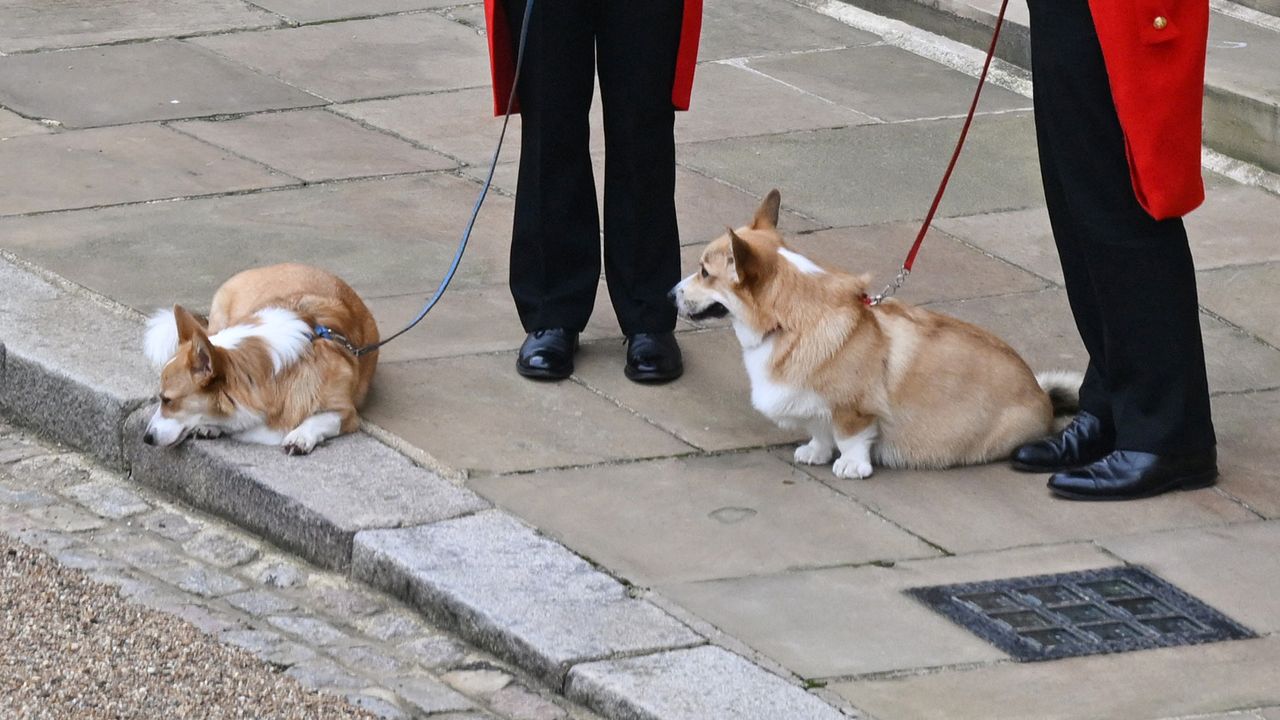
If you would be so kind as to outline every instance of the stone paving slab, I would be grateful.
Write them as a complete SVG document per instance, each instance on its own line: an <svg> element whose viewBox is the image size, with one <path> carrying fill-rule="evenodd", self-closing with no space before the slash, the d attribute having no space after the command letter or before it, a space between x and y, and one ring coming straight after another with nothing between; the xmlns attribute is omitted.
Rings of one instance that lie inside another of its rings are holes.
<svg viewBox="0 0 1280 720"><path fill-rule="evenodd" d="M681 245L687 248L692 245L700 248L713 239L724 233L726 226L741 224L742 219L750 219L759 206L761 198L678 164L676 170L676 211ZM514 197L517 187L517 163L500 163L494 174L493 187ZM781 212L781 223L787 232L809 232L825 226L784 207ZM597 153L593 158L593 167L597 188L597 206L603 207L604 157ZM464 167L461 173L482 183L488 172L488 167ZM692 267L686 263L683 267L688 270Z"/></svg>
<svg viewBox="0 0 1280 720"><path fill-rule="evenodd" d="M1009 720L1029 718L1040 720L1082 720L1098 718L1181 717L1234 709L1274 705L1280 697L1280 639L1267 638L1035 663L1007 664L964 672L954 671L894 679L874 680L836 684L830 687L879 720Z"/></svg>
<svg viewBox="0 0 1280 720"><path fill-rule="evenodd" d="M723 64L701 64L697 70L697 94L688 112L676 113L677 141L681 143L780 133L789 131L861 125L877 122L876 118L784 84L746 68Z"/></svg>
<svg viewBox="0 0 1280 720"><path fill-rule="evenodd" d="M1233 496L1243 501L1253 510L1269 518L1280 518L1280 443L1276 442L1276 427L1280 427L1280 390L1218 397L1214 401L1213 409L1219 444L1219 466L1222 473L1221 486Z"/></svg>
<svg viewBox="0 0 1280 720"><path fill-rule="evenodd" d="M419 293L435 286L456 250L457 235L480 189L474 182L445 173L425 176L342 183L268 193L209 198L179 203L161 203L28 218L0 219L0 245L114 299L145 311L179 302L206 309L216 288L238 271L258 265L301 260L335 271L365 296ZM512 200L494 194L485 204L455 286L506 281ZM204 145L170 130L155 129L175 136L181 144ZM182 172L188 159L178 155L179 166L166 172ZM192 251L198 247L201 261L192 263ZM20 140L0 144L0 152ZM133 132L124 128L94 132Z"/></svg>
<svg viewBox="0 0 1280 720"><path fill-rule="evenodd" d="M1209 187L1204 205L1185 218L1196 269L1201 271L1225 267L1280 260L1280 245L1265 240L1274 229L1270 219L1280 212L1280 198L1257 188L1233 185L1222 187ZM937 220L936 227L975 246L1061 285L1064 281L1045 208L1023 210Z"/></svg>
<svg viewBox="0 0 1280 720"><path fill-rule="evenodd" d="M904 594L906 588L1100 568L1118 564L1114 558L1088 543L1014 549L1008 551L894 563L889 566L840 567L664 586L661 591L725 632L807 679L814 679L1002 660L1007 655Z"/></svg>
<svg viewBox="0 0 1280 720"><path fill-rule="evenodd" d="M253 72L243 66L187 42L163 41L4 57L0 58L0 104L29 117L49 118L74 128L318 105L323 102L315 96ZM146 82L138 82L138 67L147 67Z"/></svg>
<svg viewBox="0 0 1280 720"><path fill-rule="evenodd" d="M0 257L0 330L0 413L19 418L25 425L118 466L122 462L120 428L128 414L153 393L152 380L134 358L142 332L141 322L117 309L70 290L67 286L39 275L6 257Z"/></svg>
<svg viewBox="0 0 1280 720"><path fill-rule="evenodd" d="M1276 558L1280 556L1280 522L1267 522L1139 535L1100 540L1099 544L1127 562L1146 566L1160 576L1259 634L1270 635L1280 631L1280 577L1276 572Z"/></svg>
<svg viewBox="0 0 1280 720"><path fill-rule="evenodd" d="M980 325L993 332L1020 353L1034 371L1083 369L1087 363L1087 356L1081 343L1063 290L1052 289L1041 292L941 303L931 308ZM1229 325L1202 313L1201 320L1210 390L1216 393L1266 389L1280 386L1280 351L1261 343Z"/></svg>
<svg viewBox="0 0 1280 720"><path fill-rule="evenodd" d="M458 0L363 0L357 4L342 0L254 0L255 5L285 17L294 22L307 23L363 17L458 5Z"/></svg>
<svg viewBox="0 0 1280 720"><path fill-rule="evenodd" d="M176 129L309 182L349 178L457 168L457 163L446 157L379 132L363 128L348 119L320 110L259 114L222 122L198 121L175 124Z"/></svg>
<svg viewBox="0 0 1280 720"><path fill-rule="evenodd" d="M346 103L333 106L333 111L387 131L462 161L469 165L487 167L491 160L503 119L493 116L493 98L488 86L451 91L412 95L397 98ZM521 145L520 119L517 114L511 118L504 143L501 161L512 162L518 159ZM599 111L593 113L593 139L602 149Z"/></svg>
<svg viewBox="0 0 1280 720"><path fill-rule="evenodd" d="M976 81L954 70L940 70L937 63L902 49L885 45L869 46L750 61L750 67L817 96L883 121L898 121L928 118L965 116L970 105ZM993 85L984 88L979 111L983 113L1031 108L1031 99ZM982 124L987 118L975 118L975 124Z"/></svg>
<svg viewBox="0 0 1280 720"><path fill-rule="evenodd" d="M726 329L710 332L681 333L678 337L685 360L685 373L678 382L660 386L644 386L631 382L620 372L616 341L605 340L593 344L576 364L575 377L597 392L638 413L648 421L701 450L718 451L762 446L795 441L799 436L798 432L780 429L753 409L750 402L750 386L742 360L741 346L732 331Z"/></svg>
<svg viewBox="0 0 1280 720"><path fill-rule="evenodd" d="M484 38L475 31L433 14L416 14L323 24L258 33L243 33L200 38L192 42L294 86L336 102L393 95L483 86L489 83L487 47Z"/></svg>
<svg viewBox="0 0 1280 720"><path fill-rule="evenodd" d="M447 466L490 472L507 472L692 453L693 448L576 383L540 384L516 375L513 354L503 353L381 365L365 416L416 447L429 448ZM622 374L625 347L618 342L613 353L618 374ZM578 354L584 360L595 348L588 346ZM614 442L625 437L625 444Z"/></svg>
<svg viewBox="0 0 1280 720"><path fill-rule="evenodd" d="M1275 311L1275 305L1264 299L1280 285L1280 262L1271 262L1251 266L1222 268L1197 274L1201 304L1213 313L1225 318L1274 347L1280 347L1280 316Z"/></svg>
<svg viewBox="0 0 1280 720"><path fill-rule="evenodd" d="M410 462L404 456L362 433L331 440L311 455L303 457L287 456L277 447L242 444L231 440L189 441L173 449L156 449L140 442L149 408L136 414L125 429L125 450L134 480L173 495L207 511L226 517L325 568L346 569L350 561L353 537L361 530L435 521L483 510L488 503L471 493Z"/></svg>
<svg viewBox="0 0 1280 720"><path fill-rule="evenodd" d="M762 197L745 192L714 178L703 175L678 164L676 174L676 204L682 246L694 245L700 249L712 240L724 233L727 225L735 226L750 219L759 205ZM823 225L797 214L785 206L780 213L780 225L785 233L792 234L820 229ZM690 272L694 266L686 263L683 270Z"/></svg>
<svg viewBox="0 0 1280 720"><path fill-rule="evenodd" d="M508 285L489 285L452 287L426 319L417 328L380 351L380 362L386 363L487 353L515 351L526 337L513 303ZM377 319L383 338L402 328L415 318L435 288L434 285L417 293L387 297L363 298ZM622 338L605 286L601 281L590 321L580 337L585 342L607 338L617 342Z"/></svg>
<svg viewBox="0 0 1280 720"><path fill-rule="evenodd" d="M693 649L580 665L571 670L567 688L568 696L610 717L631 720L705 720L709 718L733 718L737 720L836 720L847 717L828 704L737 656L718 647L708 646Z"/></svg>
<svg viewBox="0 0 1280 720"><path fill-rule="evenodd" d="M1053 498L1045 486L1047 474L1017 473L1002 463L942 471L879 470L867 481L853 481L836 478L827 467L806 466L804 470L905 528L954 553L980 552L1020 546L1087 540L1125 534L1253 521L1258 517L1227 496L1215 491L1172 493L1138 503L1079 504ZM1228 474L1222 481L1229 493L1234 480ZM946 498L945 502L921 502L921 498ZM997 512L1000 522L983 522Z"/></svg>
<svg viewBox="0 0 1280 720"><path fill-rule="evenodd" d="M357 537L352 569L353 577L403 597L434 620L456 629L469 639L526 667L558 686L572 665L622 654L634 654L701 644L702 638L648 602L631 598L624 586L504 513L494 512L412 528L361 532Z"/></svg>
<svg viewBox="0 0 1280 720"><path fill-rule="evenodd" d="M851 27L838 21L807 10L789 2L780 3L769 0L706 0L704 4L702 34L700 39L698 58L703 62L726 59L801 52L872 44L881 41L878 36Z"/></svg>
<svg viewBox="0 0 1280 720"><path fill-rule="evenodd" d="M765 138L733 139L683 145L683 163L699 171L714 176L763 197L772 187L784 188L789 206L805 215L833 226L866 225L924 217L956 140L961 120L936 121L867 125L842 129L799 132ZM942 217L1044 205L1039 173L1031 159L1035 157L1034 132L1029 112L987 116L974 124L940 210Z"/></svg>
<svg viewBox="0 0 1280 720"><path fill-rule="evenodd" d="M25 168L25 172L0 174L0 215L31 213L219 193L280 186L296 182L290 178L179 133L153 125L131 126L18 137L0 144L0 166ZM6 236L2 246L12 249L19 244ZM76 182L66 182L67 177L76 177Z"/></svg>
<svg viewBox="0 0 1280 720"><path fill-rule="evenodd" d="M919 304L1040 290L1049 286L1045 281L1017 267L967 246L935 228L927 237L924 247L913 269L912 279L897 296L905 302ZM830 229L786 239L794 249L820 264L855 274L872 273L872 292L877 292L892 279L901 266L919 229L917 221L868 226Z"/></svg>
<svg viewBox="0 0 1280 720"><path fill-rule="evenodd" d="M204 0L194 3L179 3L163 0L62 0L58 2L34 4L9 1L0 6L0 52L9 53L46 49L93 45L147 38L167 37L205 32L239 30L277 25L279 19L249 3L232 0Z"/></svg>
<svg viewBox="0 0 1280 720"><path fill-rule="evenodd" d="M565 542L568 546L641 585L662 585L677 582L774 573L792 568L852 564L934 556L938 551L867 511L762 452L658 461L472 480L471 488Z"/></svg>
<svg viewBox="0 0 1280 720"><path fill-rule="evenodd" d="M24 135L43 134L51 132L51 128L38 122L30 120L10 111L0 108L0 141Z"/></svg>

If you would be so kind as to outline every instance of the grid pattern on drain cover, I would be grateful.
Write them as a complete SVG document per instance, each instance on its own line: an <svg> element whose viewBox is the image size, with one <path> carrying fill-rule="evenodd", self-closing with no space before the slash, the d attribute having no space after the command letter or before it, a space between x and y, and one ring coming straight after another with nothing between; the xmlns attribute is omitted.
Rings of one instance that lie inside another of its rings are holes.
<svg viewBox="0 0 1280 720"><path fill-rule="evenodd" d="M1099 570L910 589L907 593L1021 661L1041 660L1255 637L1252 632L1141 567L1118 567Z"/></svg>

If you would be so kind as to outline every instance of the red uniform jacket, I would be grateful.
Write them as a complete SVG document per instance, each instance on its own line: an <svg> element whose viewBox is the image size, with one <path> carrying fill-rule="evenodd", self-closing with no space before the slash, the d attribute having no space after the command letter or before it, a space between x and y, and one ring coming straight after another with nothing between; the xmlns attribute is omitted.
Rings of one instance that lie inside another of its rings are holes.
<svg viewBox="0 0 1280 720"><path fill-rule="evenodd" d="M1103 53L1118 117L1125 136L1132 182L1139 204L1157 220L1186 215L1205 199L1200 164L1204 79L1209 13L1208 0L1090 0L1091 11Z"/></svg>
<svg viewBox="0 0 1280 720"><path fill-rule="evenodd" d="M508 20L502 0L485 0L485 12L490 56L495 115L501 115L505 113L513 82L516 58L513 53L514 41L518 39L521 17ZM684 0L682 28L678 49L672 92L672 103L677 110L687 110L689 106L702 19L702 0ZM512 112L519 112L519 101L513 103ZM552 2L556 0L541 0Z"/></svg>

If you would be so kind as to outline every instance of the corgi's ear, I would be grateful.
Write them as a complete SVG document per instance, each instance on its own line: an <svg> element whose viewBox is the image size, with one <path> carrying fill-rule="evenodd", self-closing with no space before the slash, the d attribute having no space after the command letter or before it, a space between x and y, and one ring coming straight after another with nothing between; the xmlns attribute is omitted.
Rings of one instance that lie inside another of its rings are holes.
<svg viewBox="0 0 1280 720"><path fill-rule="evenodd" d="M759 267L759 260L751 246L739 236L731 227L728 231L730 237L732 254L731 260L739 283L745 283L753 279L758 275Z"/></svg>
<svg viewBox="0 0 1280 720"><path fill-rule="evenodd" d="M180 305L175 305L173 309L173 315L176 321L178 341L181 343L192 340L196 333L204 334L204 329L195 316Z"/></svg>
<svg viewBox="0 0 1280 720"><path fill-rule="evenodd" d="M221 376L222 372L222 366L220 350L212 344L202 328L197 327L191 341L189 365L193 378L199 387L205 387Z"/></svg>
<svg viewBox="0 0 1280 720"><path fill-rule="evenodd" d="M780 193L777 189L773 189L768 194L757 209L751 225L751 229L776 229L779 220L780 202Z"/></svg>

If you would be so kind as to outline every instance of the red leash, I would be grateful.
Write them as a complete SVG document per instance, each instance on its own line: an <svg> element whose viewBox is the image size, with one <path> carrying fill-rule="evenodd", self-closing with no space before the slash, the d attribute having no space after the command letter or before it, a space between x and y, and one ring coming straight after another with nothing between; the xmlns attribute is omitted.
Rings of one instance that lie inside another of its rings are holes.
<svg viewBox="0 0 1280 720"><path fill-rule="evenodd" d="M904 283L911 270L924 239L930 228L951 176L959 158L977 109L981 93L987 79L989 69L994 57L998 40L1008 5L1008 0L1003 0L997 17L991 41L973 98L954 151L926 216L902 267L893 281L880 294L866 297L865 302L869 305L875 305L892 296Z"/></svg>

